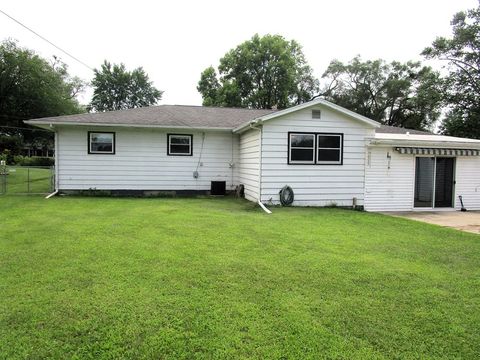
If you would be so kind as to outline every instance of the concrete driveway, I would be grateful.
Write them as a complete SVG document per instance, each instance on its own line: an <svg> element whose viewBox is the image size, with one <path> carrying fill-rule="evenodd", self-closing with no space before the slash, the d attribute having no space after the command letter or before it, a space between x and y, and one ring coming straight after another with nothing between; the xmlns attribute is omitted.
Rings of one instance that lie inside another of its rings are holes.
<svg viewBox="0 0 480 360"><path fill-rule="evenodd" d="M460 230L480 234L480 211L469 211L465 212L455 211L444 211L422 212L413 212L386 212L383 214L394 216L402 217L415 220L443 226L450 227Z"/></svg>

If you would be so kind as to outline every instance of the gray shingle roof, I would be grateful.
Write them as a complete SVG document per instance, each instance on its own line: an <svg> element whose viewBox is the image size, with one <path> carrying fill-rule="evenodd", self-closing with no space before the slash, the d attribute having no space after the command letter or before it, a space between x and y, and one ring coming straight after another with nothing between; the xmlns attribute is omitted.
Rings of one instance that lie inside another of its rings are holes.
<svg viewBox="0 0 480 360"><path fill-rule="evenodd" d="M413 135L432 135L432 133L431 132L416 130L398 127L393 126L381 125L380 127L375 129L376 133L380 133L401 134L405 134L408 132Z"/></svg>
<svg viewBox="0 0 480 360"><path fill-rule="evenodd" d="M268 114L275 112L275 110L263 110L239 108L211 107L180 105L162 105L139 108L98 113L90 113L34 119L27 121L31 124L49 123L53 124L60 123L83 124L108 124L152 126L205 128L218 128L233 129L249 121ZM408 130L411 134L430 135L431 133L423 131L414 130L391 126L381 125L381 127L376 129L376 133L382 133L405 134Z"/></svg>
<svg viewBox="0 0 480 360"><path fill-rule="evenodd" d="M176 127L209 128L225 128L232 129L242 124L261 116L274 112L276 110L259 110L239 108L208 107L196 106L171 105L161 105L132 109L113 111L98 113L90 113L34 119L27 121L32 124L39 123L103 124L107 124L155 126Z"/></svg>

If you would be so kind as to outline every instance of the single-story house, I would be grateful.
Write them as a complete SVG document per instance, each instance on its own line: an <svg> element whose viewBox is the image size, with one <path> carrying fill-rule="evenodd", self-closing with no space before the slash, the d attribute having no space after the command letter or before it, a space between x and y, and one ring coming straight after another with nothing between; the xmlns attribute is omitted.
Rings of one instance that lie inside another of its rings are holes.
<svg viewBox="0 0 480 360"><path fill-rule="evenodd" d="M317 99L282 111L212 107L167 105L125 110L35 119L26 122L55 132L56 173L56 189L63 192L93 189L99 190L151 192L162 191L187 192L222 192L222 187L231 192L242 183L246 199L267 204L279 204L279 192L286 184L293 189L295 206L351 206L355 203L369 211L429 209L460 209L459 195L468 209L480 209L480 140L434 135L430 133L385 126L377 122L322 99Z"/></svg>

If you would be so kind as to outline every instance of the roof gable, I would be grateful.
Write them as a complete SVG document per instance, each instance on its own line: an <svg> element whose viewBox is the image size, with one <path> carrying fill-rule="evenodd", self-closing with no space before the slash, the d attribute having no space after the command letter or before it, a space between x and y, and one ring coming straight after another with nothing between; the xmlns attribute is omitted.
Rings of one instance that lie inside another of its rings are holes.
<svg viewBox="0 0 480 360"><path fill-rule="evenodd" d="M342 107L332 103L323 99L314 99L314 100L304 103L282 110L274 112L261 116L254 120L243 124L240 126L234 129L234 132L240 132L244 130L251 125L258 124L295 112L301 110L318 105L321 105L335 111L340 113L350 118L363 123L377 129L381 124L375 121L354 112Z"/></svg>

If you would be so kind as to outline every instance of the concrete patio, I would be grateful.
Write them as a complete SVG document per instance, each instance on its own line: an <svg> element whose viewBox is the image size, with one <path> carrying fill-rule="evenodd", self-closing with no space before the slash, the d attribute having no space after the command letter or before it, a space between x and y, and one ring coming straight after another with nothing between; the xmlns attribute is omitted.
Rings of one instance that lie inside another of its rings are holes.
<svg viewBox="0 0 480 360"><path fill-rule="evenodd" d="M410 219L457 229L460 230L480 234L480 211L469 211L465 212L457 211L430 211L420 212L412 211L410 212L386 212L383 214L394 216L402 217Z"/></svg>

